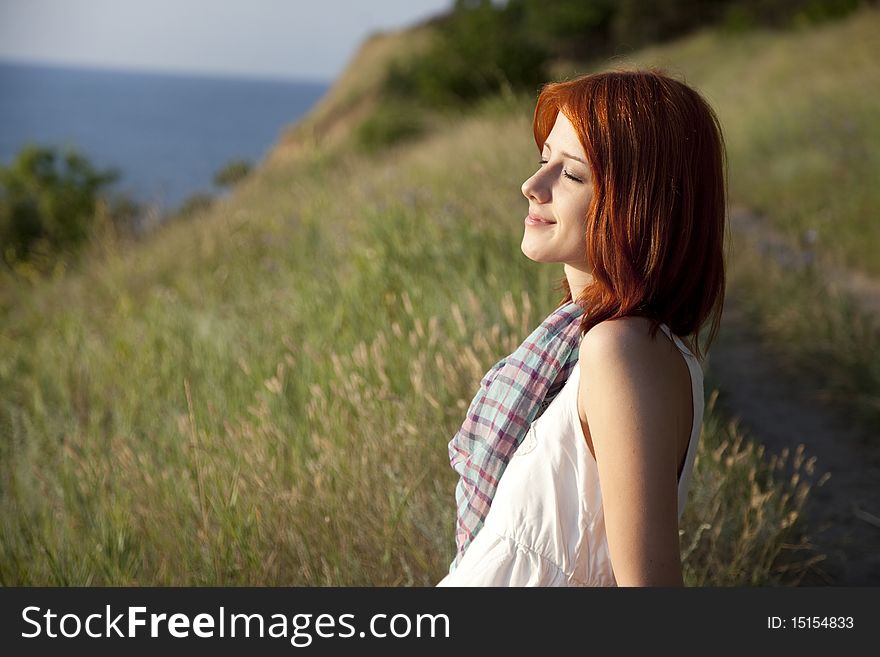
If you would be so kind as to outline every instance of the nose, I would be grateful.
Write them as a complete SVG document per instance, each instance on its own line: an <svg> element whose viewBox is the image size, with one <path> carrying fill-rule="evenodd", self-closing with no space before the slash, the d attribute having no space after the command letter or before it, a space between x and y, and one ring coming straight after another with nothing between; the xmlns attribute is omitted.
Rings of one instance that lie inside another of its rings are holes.
<svg viewBox="0 0 880 657"><path fill-rule="evenodd" d="M526 198L537 203L546 203L549 199L549 190L541 175L541 169L522 183L521 190Z"/></svg>

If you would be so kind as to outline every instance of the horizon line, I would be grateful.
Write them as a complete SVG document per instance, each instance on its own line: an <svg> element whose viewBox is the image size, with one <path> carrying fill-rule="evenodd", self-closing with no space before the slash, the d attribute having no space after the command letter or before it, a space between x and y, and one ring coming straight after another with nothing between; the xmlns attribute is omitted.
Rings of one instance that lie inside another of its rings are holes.
<svg viewBox="0 0 880 657"><path fill-rule="evenodd" d="M317 84L332 85L336 78L324 78L313 76L300 75L296 76L286 76L278 74L237 71L226 72L214 69L178 69L156 68L87 62L76 62L42 59L34 59L4 55L0 55L0 64L7 64L39 67L97 71L102 72L153 75L161 75L183 77L204 77L222 79L255 80L274 82L299 82Z"/></svg>

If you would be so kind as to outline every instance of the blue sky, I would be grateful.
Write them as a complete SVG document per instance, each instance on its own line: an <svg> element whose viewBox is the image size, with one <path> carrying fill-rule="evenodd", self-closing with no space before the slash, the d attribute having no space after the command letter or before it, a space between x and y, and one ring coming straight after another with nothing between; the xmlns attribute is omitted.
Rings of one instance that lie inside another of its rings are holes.
<svg viewBox="0 0 880 657"><path fill-rule="evenodd" d="M451 0L0 0L0 59L128 69L331 80L339 75L369 33L402 28L452 8Z"/></svg>

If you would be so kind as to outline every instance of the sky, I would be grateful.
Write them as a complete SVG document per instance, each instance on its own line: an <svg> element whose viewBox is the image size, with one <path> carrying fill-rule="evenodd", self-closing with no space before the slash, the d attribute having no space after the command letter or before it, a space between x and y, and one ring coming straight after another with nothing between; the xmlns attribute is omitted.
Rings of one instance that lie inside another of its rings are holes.
<svg viewBox="0 0 880 657"><path fill-rule="evenodd" d="M7 0L0 0L0 60L108 68L331 81L342 72L364 39L372 32L401 29L451 9L452 0Z"/></svg>

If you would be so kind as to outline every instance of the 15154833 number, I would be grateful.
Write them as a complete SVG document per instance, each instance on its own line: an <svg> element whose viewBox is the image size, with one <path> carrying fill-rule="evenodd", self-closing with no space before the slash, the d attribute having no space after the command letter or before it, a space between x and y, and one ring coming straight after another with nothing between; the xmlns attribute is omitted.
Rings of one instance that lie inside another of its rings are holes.
<svg viewBox="0 0 880 657"><path fill-rule="evenodd" d="M768 616L767 625L768 629L849 629L854 627L854 617L850 616L794 616L790 617Z"/></svg>

